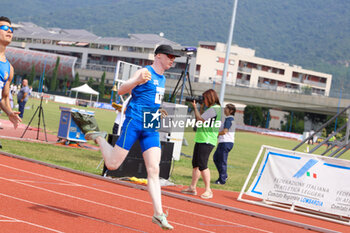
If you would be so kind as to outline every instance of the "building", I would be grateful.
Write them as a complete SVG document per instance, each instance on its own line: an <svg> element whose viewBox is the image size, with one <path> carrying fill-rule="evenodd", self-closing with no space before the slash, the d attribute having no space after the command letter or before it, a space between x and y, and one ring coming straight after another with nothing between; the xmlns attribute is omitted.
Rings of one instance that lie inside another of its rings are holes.
<svg viewBox="0 0 350 233"><path fill-rule="evenodd" d="M254 88L261 88L279 91L329 96L331 85L332 75L304 69L302 67L280 62L258 57L255 56L255 50L247 48L243 48L236 45L232 45L228 65L228 72L226 81L226 85L240 86ZM211 82L221 83L223 72L226 53L226 45L222 43L210 42L199 42L199 47L197 52L196 71L196 81L201 82Z"/></svg>
<svg viewBox="0 0 350 233"><path fill-rule="evenodd" d="M106 85L112 85L113 83L116 65L119 60L142 66L152 64L155 48L161 44L169 44L176 50L180 51L182 46L159 35L153 34L130 34L128 38L110 37L100 37L92 33L85 30L50 28L46 29L29 22L22 22L14 25L15 29L13 39L11 46L28 50L32 50L52 53L69 56L76 57L75 68L74 70L80 74L81 81L86 81L92 76L96 82L99 82L103 72L106 72ZM171 78L179 77L186 64L186 57L176 58L175 66L168 71L167 76Z"/></svg>
<svg viewBox="0 0 350 233"><path fill-rule="evenodd" d="M184 46L155 34L130 34L129 38L109 37L100 37L88 31L79 29L42 28L32 23L25 22L16 24L13 39L11 46L25 49L52 53L75 57L77 58L74 71L79 73L81 81L86 82L91 76L98 83L104 71L106 74L106 86L113 85L115 69L118 61L123 61L143 66L151 64L154 56L154 49L161 44L169 44L176 50L180 51ZM289 92L328 96L330 91L332 75L304 69L300 66L296 66L255 56L255 50L232 45L228 65L228 73L226 84L229 85ZM189 66L189 76L196 82L221 83L226 51L226 45L218 42L200 42L196 53L190 56L184 52L184 56L176 59L173 67L166 74L167 78L177 78L185 69L188 60Z"/></svg>

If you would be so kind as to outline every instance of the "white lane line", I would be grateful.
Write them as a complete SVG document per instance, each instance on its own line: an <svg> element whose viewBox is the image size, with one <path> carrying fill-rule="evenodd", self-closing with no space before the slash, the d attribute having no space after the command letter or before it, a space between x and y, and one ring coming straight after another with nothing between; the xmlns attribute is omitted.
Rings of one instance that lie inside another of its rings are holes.
<svg viewBox="0 0 350 233"><path fill-rule="evenodd" d="M33 226L40 228L41 228L51 231L59 233L63 233L63 232L50 228L40 225L29 222L22 220L18 219L3 215L0 214L0 218L1 217L7 218L15 222L20 222Z"/></svg>
<svg viewBox="0 0 350 233"><path fill-rule="evenodd" d="M138 215L143 217L152 218L152 216L148 215L147 215L133 211L124 209L106 204L89 200L87 199L78 197L55 191L44 188L39 187L28 184L10 180L2 177L0 177L0 179L12 182L37 189L48 192L52 193L66 197L83 201L97 205L122 211L132 214ZM212 231L209 231L191 226L186 225L179 223L171 221L168 221L171 223L183 226L189 228L201 231L213 233ZM8 196L8 195L0 193L0 195L4 195Z"/></svg>
<svg viewBox="0 0 350 233"><path fill-rule="evenodd" d="M100 192L109 194L111 195L120 197L128 199L135 201L137 201L151 205L152 205L152 202L146 201L139 199L123 195L117 193L104 190L72 182L48 176L33 172L16 168L11 166L0 164L0 166L6 167L11 169L20 171L21 172L27 173L41 177L51 179L56 181L63 182L89 189ZM251 229L263 232L271 233L269 231L254 227L238 223L225 220L218 218L208 216L197 213L191 212L193 211L188 211L168 206L163 206L165 210L166 209L170 209L174 210L191 215L194 215L200 217L209 219L226 223Z"/></svg>
<svg viewBox="0 0 350 233"><path fill-rule="evenodd" d="M56 178L47 176L46 175L42 175L42 174L29 171L25 170L10 166L2 164L0 164L0 166L4 167L18 171L30 174L37 176L46 178L61 182L70 184L79 185L79 184L72 182L61 179Z"/></svg>
<svg viewBox="0 0 350 233"><path fill-rule="evenodd" d="M25 183L30 183L45 184L61 185L72 186L76 186L80 187L82 185L76 184L69 184L65 183L53 182L37 181L33 180L23 180L15 179L11 179L9 180L16 181L17 181Z"/></svg>

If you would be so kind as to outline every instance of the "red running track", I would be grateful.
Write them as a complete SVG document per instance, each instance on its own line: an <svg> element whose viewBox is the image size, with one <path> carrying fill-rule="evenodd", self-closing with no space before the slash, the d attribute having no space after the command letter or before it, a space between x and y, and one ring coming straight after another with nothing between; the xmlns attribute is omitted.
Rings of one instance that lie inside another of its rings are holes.
<svg viewBox="0 0 350 233"><path fill-rule="evenodd" d="M151 201L147 191L134 188L104 180L70 172L11 157L4 155L0 155L0 233L27 232L94 232L163 232L160 228L151 222L153 211ZM169 211L168 221L175 227L174 232L223 232L306 232L307 230L297 227L272 221L270 221L209 206L186 201L176 198L162 195L164 208ZM336 230L347 229L338 224L329 223L340 227Z"/></svg>

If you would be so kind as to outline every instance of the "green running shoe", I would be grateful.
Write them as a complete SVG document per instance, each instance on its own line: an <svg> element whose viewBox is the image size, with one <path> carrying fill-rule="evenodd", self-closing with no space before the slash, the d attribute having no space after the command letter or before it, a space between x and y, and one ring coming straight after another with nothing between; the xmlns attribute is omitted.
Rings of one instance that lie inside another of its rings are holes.
<svg viewBox="0 0 350 233"><path fill-rule="evenodd" d="M164 230L172 230L175 228L169 224L166 218L167 218L167 215L163 213L161 215L157 216L154 215L152 219L152 222L157 224L158 225Z"/></svg>

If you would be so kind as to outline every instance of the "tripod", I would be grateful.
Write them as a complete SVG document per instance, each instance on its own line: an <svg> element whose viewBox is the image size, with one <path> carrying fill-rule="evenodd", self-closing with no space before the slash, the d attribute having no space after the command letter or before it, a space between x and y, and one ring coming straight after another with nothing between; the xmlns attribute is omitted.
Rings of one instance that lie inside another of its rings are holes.
<svg viewBox="0 0 350 233"><path fill-rule="evenodd" d="M188 69L189 71L189 62L191 58L191 56L192 55L188 54L186 59L186 63L185 70L182 72L180 77L169 99L170 102L177 94L181 86L181 93L179 103L181 104L182 101L184 88L186 87L186 92L192 96L193 96L191 84L191 80L190 79ZM189 87L189 89L187 88L186 83L186 78L188 79ZM182 84L183 85L179 86L181 80L182 80ZM176 104L176 99L175 102Z"/></svg>
<svg viewBox="0 0 350 233"><path fill-rule="evenodd" d="M43 95L41 95L40 105L37 108L30 121L22 135L21 137L22 139L28 129L35 116L38 111L39 111L38 129L37 134L37 138L36 138L38 141L40 128L41 117L42 115L43 120L44 130L46 142L48 141L47 139L46 128L44 115L43 106L42 108Z"/></svg>

